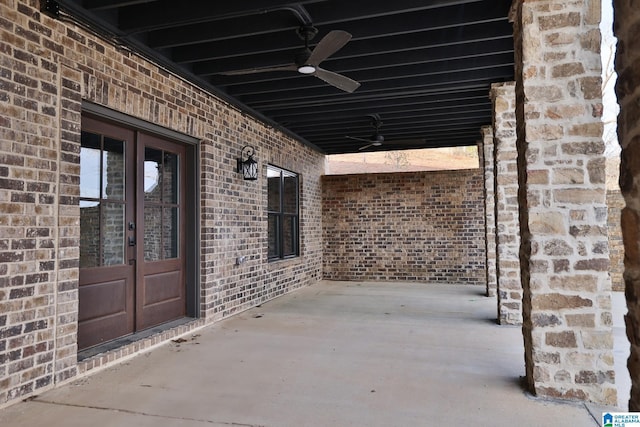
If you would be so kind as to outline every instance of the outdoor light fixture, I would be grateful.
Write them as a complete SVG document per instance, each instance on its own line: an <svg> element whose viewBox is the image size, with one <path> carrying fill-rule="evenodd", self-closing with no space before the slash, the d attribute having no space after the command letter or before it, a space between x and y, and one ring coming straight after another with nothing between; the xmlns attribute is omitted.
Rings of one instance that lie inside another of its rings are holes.
<svg viewBox="0 0 640 427"><path fill-rule="evenodd" d="M244 180L258 180L258 165L257 161L253 158L255 151L254 147L246 145L242 148L241 153L241 157L237 159L237 171L243 174Z"/></svg>

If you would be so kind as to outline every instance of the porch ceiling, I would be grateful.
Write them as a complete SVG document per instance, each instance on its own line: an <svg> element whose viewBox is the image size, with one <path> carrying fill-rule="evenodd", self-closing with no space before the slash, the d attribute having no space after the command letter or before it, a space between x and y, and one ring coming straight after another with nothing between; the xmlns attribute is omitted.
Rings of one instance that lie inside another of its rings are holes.
<svg viewBox="0 0 640 427"><path fill-rule="evenodd" d="M507 18L511 0L369 0L365 2L338 0L249 0L227 1L195 0L59 0L62 10L87 22L95 29L109 34L166 67L201 85L329 154L356 152L367 143L346 137L369 139L373 133L371 115L380 115L384 145L370 149L402 149L473 145L479 138L479 128L491 122L491 105L488 95L491 83L512 80L514 72L512 27ZM302 75L293 70L226 75L230 71L286 66L293 63L295 54L305 44L295 31L301 26L311 23L319 32L308 45L311 49L332 30L343 30L353 35L350 41L321 64L322 68L344 75L362 84L352 93L340 90L315 77Z"/></svg>

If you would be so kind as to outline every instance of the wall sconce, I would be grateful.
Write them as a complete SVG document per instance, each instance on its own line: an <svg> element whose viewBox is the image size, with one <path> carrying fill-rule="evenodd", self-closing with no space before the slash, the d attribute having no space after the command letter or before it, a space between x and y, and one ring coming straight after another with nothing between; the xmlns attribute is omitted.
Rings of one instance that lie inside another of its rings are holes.
<svg viewBox="0 0 640 427"><path fill-rule="evenodd" d="M237 172L242 173L244 180L258 180L258 165L257 161L253 158L255 151L254 147L246 145L242 148L241 153L241 157L237 159Z"/></svg>

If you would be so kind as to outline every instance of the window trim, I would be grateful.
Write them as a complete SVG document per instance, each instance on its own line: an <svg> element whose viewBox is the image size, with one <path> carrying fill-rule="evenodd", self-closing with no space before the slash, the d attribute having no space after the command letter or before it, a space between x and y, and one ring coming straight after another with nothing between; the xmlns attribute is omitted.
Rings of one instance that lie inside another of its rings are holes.
<svg viewBox="0 0 640 427"><path fill-rule="evenodd" d="M270 217L275 216L278 218L276 225L277 230L276 243L277 255L269 255L269 248L267 248L267 257L269 262L295 258L300 257L300 175L292 171L271 164L267 164L267 227L267 240L269 243L269 227L268 222ZM269 171L277 172L279 175L279 206L277 211L269 210L269 188L268 184L269 178ZM285 194L285 177L295 177L296 187L295 199L296 209L296 213L285 212L284 206ZM284 235L285 231L283 226L285 218L290 218L293 217L295 224L292 242L295 247L292 254L285 254Z"/></svg>

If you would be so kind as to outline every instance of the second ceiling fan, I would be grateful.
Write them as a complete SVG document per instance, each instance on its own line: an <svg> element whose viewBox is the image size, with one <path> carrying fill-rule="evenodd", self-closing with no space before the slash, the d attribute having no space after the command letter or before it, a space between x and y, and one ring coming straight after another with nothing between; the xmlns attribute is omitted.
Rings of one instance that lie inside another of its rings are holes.
<svg viewBox="0 0 640 427"><path fill-rule="evenodd" d="M259 68L222 72L221 75L245 75L257 73L277 71L296 71L302 74L308 75L312 75L339 89L350 93L356 90L360 85L360 83L345 76L319 67L321 63L340 49L352 38L351 34L341 30L334 30L330 32L322 38L312 51L309 47L309 41L313 39L318 31L313 25L306 25L299 28L297 31L298 36L305 42L304 48L297 53L292 64L283 66Z"/></svg>
<svg viewBox="0 0 640 427"><path fill-rule="evenodd" d="M362 151L374 147L378 147L383 145L395 145L395 148L424 148L426 144L426 139L422 138L412 139L394 140L385 142L385 137L380 133L380 129L383 123L379 114L371 114L367 116L371 119L371 124L374 129L373 134L368 139L364 138L349 136L345 137L349 139L366 143L367 144L362 146L357 150Z"/></svg>

